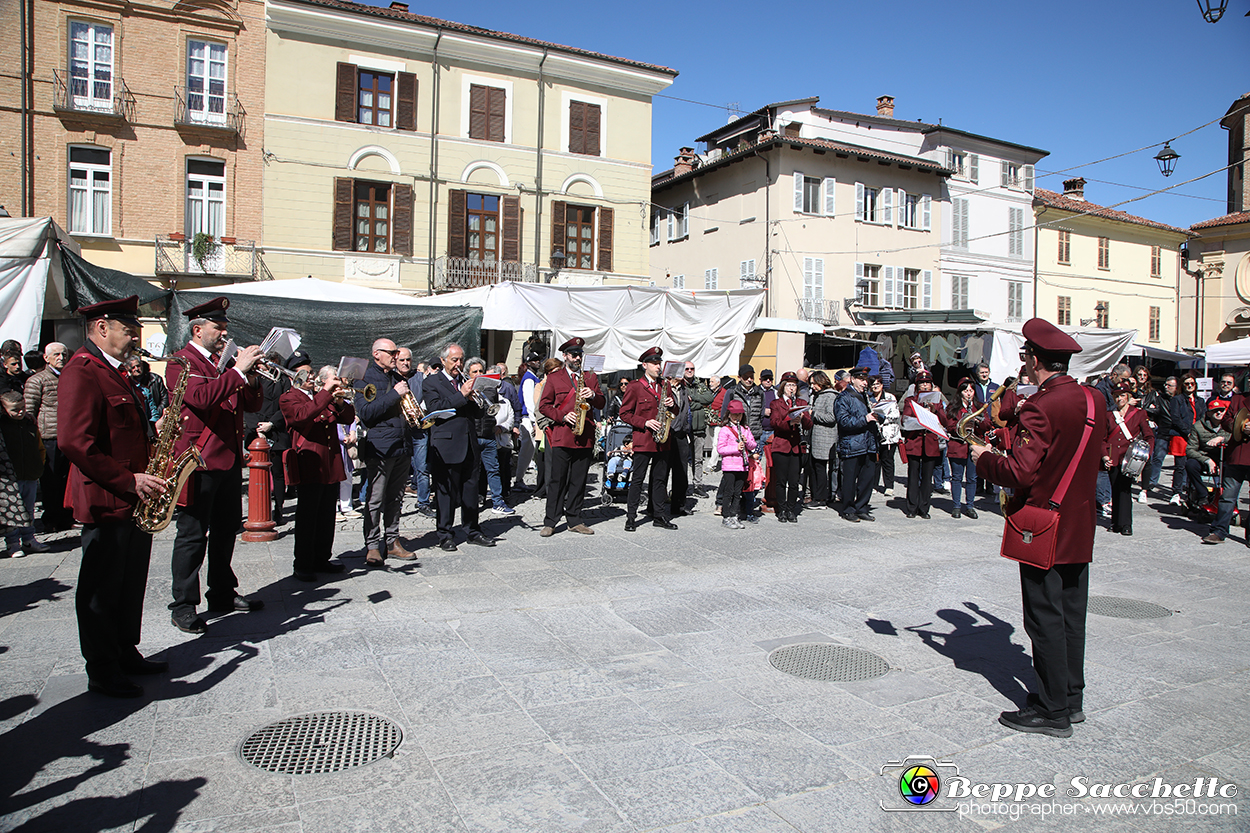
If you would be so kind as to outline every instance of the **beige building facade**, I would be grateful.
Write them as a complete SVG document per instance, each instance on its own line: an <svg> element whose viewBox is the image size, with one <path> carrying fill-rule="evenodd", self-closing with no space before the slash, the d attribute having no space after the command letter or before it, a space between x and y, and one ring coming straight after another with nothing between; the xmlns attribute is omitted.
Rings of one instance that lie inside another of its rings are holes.
<svg viewBox="0 0 1250 833"><path fill-rule="evenodd" d="M1091 203L1085 199L1083 179L1066 180L1064 194L1036 188L1033 201L1037 252L1034 314L1062 326L1138 329L1138 343L1174 352L1181 344L1178 297L1181 273L1180 249L1190 236L1188 231Z"/></svg>
<svg viewBox="0 0 1250 833"><path fill-rule="evenodd" d="M646 206L649 200L651 97L673 82L674 70L411 14L401 2L384 9L333 0L271 0L268 6L268 40L264 235L267 262L276 277L313 277L421 294L454 290L502 280L543 280L588 285L648 282Z"/></svg>
<svg viewBox="0 0 1250 833"><path fill-rule="evenodd" d="M0 94L0 201L12 215L51 216L75 237L88 261L170 285L191 286L264 277L264 265L256 248L261 234L264 67L263 3L246 0L211 4L94 2L33 0L28 50L22 55L17 2L3 5L0 60L5 68ZM50 318L68 313L48 308Z"/></svg>

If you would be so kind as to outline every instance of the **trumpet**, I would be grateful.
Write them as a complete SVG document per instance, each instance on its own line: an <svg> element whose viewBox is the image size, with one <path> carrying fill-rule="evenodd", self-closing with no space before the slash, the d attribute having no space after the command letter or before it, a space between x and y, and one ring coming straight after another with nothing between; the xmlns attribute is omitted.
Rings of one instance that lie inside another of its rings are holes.
<svg viewBox="0 0 1250 833"><path fill-rule="evenodd" d="M406 422L410 427L420 427L425 428L426 417L424 412L417 401L413 393L409 391L400 398L400 408Z"/></svg>
<svg viewBox="0 0 1250 833"><path fill-rule="evenodd" d="M281 376L285 376L291 380L293 385L297 387L302 387L309 377L311 370L307 367L303 367L298 371L292 371L275 362L268 358L263 357L254 364L255 371L260 375L274 382L280 381Z"/></svg>

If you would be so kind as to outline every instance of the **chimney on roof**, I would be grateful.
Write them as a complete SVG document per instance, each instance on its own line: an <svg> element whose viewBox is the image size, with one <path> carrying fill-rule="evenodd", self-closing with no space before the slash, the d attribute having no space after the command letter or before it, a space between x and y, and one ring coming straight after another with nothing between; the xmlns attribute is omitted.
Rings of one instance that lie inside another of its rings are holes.
<svg viewBox="0 0 1250 833"><path fill-rule="evenodd" d="M689 147L682 147L675 158L674 169L674 176L679 176L693 170L696 157L695 158L694 149Z"/></svg>
<svg viewBox="0 0 1250 833"><path fill-rule="evenodd" d="M883 95L878 97L876 101L877 115L887 118L894 118L894 96Z"/></svg>
<svg viewBox="0 0 1250 833"><path fill-rule="evenodd" d="M1087 181L1084 178L1079 177L1063 181L1064 191L1064 197L1074 200L1085 201L1084 190Z"/></svg>
<svg viewBox="0 0 1250 833"><path fill-rule="evenodd" d="M400 2L400 0L393 0L390 4L390 9L406 13L409 11L409 6L407 2Z"/></svg>

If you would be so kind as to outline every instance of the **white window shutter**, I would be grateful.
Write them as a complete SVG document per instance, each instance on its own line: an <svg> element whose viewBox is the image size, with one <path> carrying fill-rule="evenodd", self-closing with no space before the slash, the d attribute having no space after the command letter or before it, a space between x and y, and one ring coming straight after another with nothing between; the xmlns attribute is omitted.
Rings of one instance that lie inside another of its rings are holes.
<svg viewBox="0 0 1250 833"><path fill-rule="evenodd" d="M1000 160L1001 180L1001 187L1007 187L1010 185L1010 168L1009 163L1005 160Z"/></svg>
<svg viewBox="0 0 1250 833"><path fill-rule="evenodd" d="M971 234L970 229L970 221L969 212L970 200L964 199L961 203L960 211L961 215L962 243L962 247L968 247Z"/></svg>
<svg viewBox="0 0 1250 833"><path fill-rule="evenodd" d="M933 274L931 270L923 270L922 277L922 309L932 309L932 278Z"/></svg>
<svg viewBox="0 0 1250 833"><path fill-rule="evenodd" d="M890 188L883 188L880 192L882 203L881 209L876 219L884 224L893 225L893 199L894 189Z"/></svg>
<svg viewBox="0 0 1250 833"><path fill-rule="evenodd" d="M740 262L740 285L745 285L748 280L747 263L749 262L744 260Z"/></svg>
<svg viewBox="0 0 1250 833"><path fill-rule="evenodd" d="M831 177L827 177L823 179L822 187L823 209L824 216L836 216L836 179Z"/></svg>
<svg viewBox="0 0 1250 833"><path fill-rule="evenodd" d="M864 216L864 202L865 198L864 191L864 185L861 183L856 183L856 219L871 219Z"/></svg>
<svg viewBox="0 0 1250 833"><path fill-rule="evenodd" d="M681 237L687 237L689 233L689 203L683 203L679 233Z"/></svg>
<svg viewBox="0 0 1250 833"><path fill-rule="evenodd" d="M815 258L813 261L813 298L823 299L823 258Z"/></svg>
<svg viewBox="0 0 1250 833"><path fill-rule="evenodd" d="M805 175L796 170L793 175L794 179L794 213L802 213L804 206L804 191Z"/></svg>
<svg viewBox="0 0 1250 833"><path fill-rule="evenodd" d="M1031 164L1027 164L1023 167L1024 189L1031 193L1034 188L1034 166Z"/></svg>
<svg viewBox="0 0 1250 833"><path fill-rule="evenodd" d="M860 303L864 302L866 294L866 289L861 288L859 285L864 278L864 264L861 262L855 262L855 278L856 288L855 290L856 298Z"/></svg>
<svg viewBox="0 0 1250 833"><path fill-rule="evenodd" d="M667 238L670 242L675 239L675 212L671 211L667 213Z"/></svg>
<svg viewBox="0 0 1250 833"><path fill-rule="evenodd" d="M931 196L926 194L921 197L921 228L926 231L931 230Z"/></svg>
<svg viewBox="0 0 1250 833"><path fill-rule="evenodd" d="M968 158L969 172L969 178L973 183L977 183L979 178L979 154L969 154Z"/></svg>
<svg viewBox="0 0 1250 833"><path fill-rule="evenodd" d="M884 266L880 268L883 275L883 297L882 306L889 308L894 306L894 266Z"/></svg>
<svg viewBox="0 0 1250 833"><path fill-rule="evenodd" d="M953 170L955 167L954 154L954 150L950 148L946 148L946 168Z"/></svg>
<svg viewBox="0 0 1250 833"><path fill-rule="evenodd" d="M898 189L897 195L898 217L898 225L900 228L905 227L908 221L906 210L907 200L907 193L902 189Z"/></svg>

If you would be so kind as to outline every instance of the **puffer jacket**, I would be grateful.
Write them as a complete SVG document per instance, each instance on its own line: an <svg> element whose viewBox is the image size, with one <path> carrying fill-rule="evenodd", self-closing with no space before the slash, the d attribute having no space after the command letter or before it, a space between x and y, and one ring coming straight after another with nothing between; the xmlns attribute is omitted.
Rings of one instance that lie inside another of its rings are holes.
<svg viewBox="0 0 1250 833"><path fill-rule="evenodd" d="M834 405L838 428L838 453L842 458L846 458L876 453L878 444L876 435L867 419L870 410L866 395L849 386L837 395Z"/></svg>
<svg viewBox="0 0 1250 833"><path fill-rule="evenodd" d="M46 367L31 376L26 382L23 392L26 412L34 419L40 436L46 440L55 439L57 435L57 384L60 377L50 368Z"/></svg>
<svg viewBox="0 0 1250 833"><path fill-rule="evenodd" d="M813 429L810 449L814 459L824 461L828 460L834 452L834 448L838 442L838 430L835 412L835 401L838 394L830 387L816 393L812 401L812 411Z"/></svg>
<svg viewBox="0 0 1250 833"><path fill-rule="evenodd" d="M1222 458L1224 449L1231 440L1231 432L1225 429L1218 423L1213 427L1204 414L1204 417L1196 422L1190 432L1186 452L1187 457L1198 461L1204 465L1214 456L1217 462ZM1224 438L1225 445L1212 447L1207 446L1207 442L1218 436Z"/></svg>
<svg viewBox="0 0 1250 833"><path fill-rule="evenodd" d="M745 410L743 422L751 431L753 436L757 438L761 437L763 432L762 414L764 407L764 392L762 387L758 385L753 385L748 392L739 382L726 389L721 406L722 424L728 423L728 403L735 399L743 402Z"/></svg>

